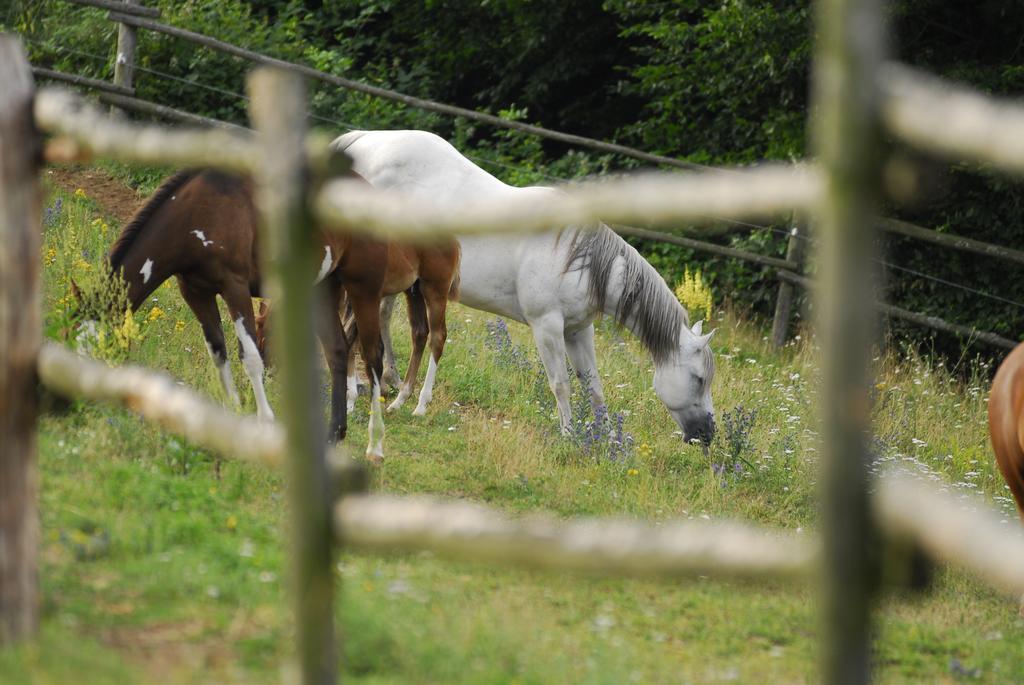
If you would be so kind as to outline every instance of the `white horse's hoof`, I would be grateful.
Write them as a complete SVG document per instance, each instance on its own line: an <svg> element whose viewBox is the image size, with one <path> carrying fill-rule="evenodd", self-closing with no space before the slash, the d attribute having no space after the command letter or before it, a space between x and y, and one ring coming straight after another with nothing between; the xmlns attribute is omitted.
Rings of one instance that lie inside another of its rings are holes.
<svg viewBox="0 0 1024 685"><path fill-rule="evenodd" d="M419 405L414 410L412 413L415 416L425 416L427 412L427 408L425 406Z"/></svg>
<svg viewBox="0 0 1024 685"><path fill-rule="evenodd" d="M367 450L365 456L370 463L378 465L383 463L384 459L384 455L382 452L378 452L371 450Z"/></svg>
<svg viewBox="0 0 1024 685"><path fill-rule="evenodd" d="M389 413L393 412L399 409L403 404L405 400L397 399L387 406L386 411Z"/></svg>

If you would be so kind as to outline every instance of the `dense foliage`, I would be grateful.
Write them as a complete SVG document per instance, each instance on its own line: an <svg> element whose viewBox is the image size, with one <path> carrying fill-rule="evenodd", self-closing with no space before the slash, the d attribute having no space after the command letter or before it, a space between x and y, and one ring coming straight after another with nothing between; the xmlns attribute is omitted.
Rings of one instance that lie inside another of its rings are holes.
<svg viewBox="0 0 1024 685"><path fill-rule="evenodd" d="M741 164L763 159L791 159L805 156L812 19L809 0L682 0L652 3L627 0L538 2L426 0L422 2L344 0L328 3L294 0L227 0L174 2L157 0L165 21L262 52L408 93L710 164ZM950 3L937 0L899 0L889 5L896 53L904 60L995 93L1012 95L1024 92L1024 5L998 2ZM635 161L585 153L516 133L502 132L333 88L314 84L313 115L329 129L407 127L428 128L448 136L495 174L515 183L539 182L637 166ZM1004 275L1009 265L908 240L887 238L884 248L890 299L901 306L1019 338L1024 320L1024 284ZM141 32L139 90L141 97L223 119L244 121L243 78L247 63L161 34ZM1024 241L1021 188L976 168L937 168L938 184L913 207L888 207L888 213L930 227L1013 247ZM116 29L101 12L59 2L15 0L1 21L28 37L34 63L103 78L111 77ZM672 282L679 278L686 263L701 265L715 290L769 314L776 285L770 272L669 245L640 245ZM783 225L731 234L730 242L777 255L786 251ZM937 344L953 350L958 342L942 338ZM934 278L974 289L955 288Z"/></svg>

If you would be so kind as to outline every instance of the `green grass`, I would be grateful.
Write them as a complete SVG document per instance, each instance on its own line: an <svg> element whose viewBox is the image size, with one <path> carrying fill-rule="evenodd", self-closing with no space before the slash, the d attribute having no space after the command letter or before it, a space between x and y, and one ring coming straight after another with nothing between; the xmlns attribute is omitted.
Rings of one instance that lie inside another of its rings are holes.
<svg viewBox="0 0 1024 685"><path fill-rule="evenodd" d="M76 402L63 412L47 415L40 425L43 627L38 643L0 653L0 682L280 682L288 668L291 646L281 478L260 467L218 460L120 409ZM798 340L778 355L771 352L760 327L727 311L716 314L717 373L713 392L720 419L738 406L757 411L739 475L715 476L711 462L731 464L736 446L721 429L709 456L681 443L672 420L651 391L651 364L635 341L604 322L598 328L599 365L611 410L627 412L625 428L635 438L632 458L615 462L559 436L527 329L510 323L511 336L535 369L522 370L487 345L489 315L454 305L449 316L450 335L429 415L412 417L413 402L387 418L386 462L375 474L373 489L394 493L431 493L487 502L516 513L541 509L564 515L619 515L658 521L676 518L729 518L811 532L816 528L816 378L814 341ZM546 683L813 682L817 680L816 588L700 579L667 583L578 577L454 563L427 554L380 557L345 554L338 560L338 614L344 677L360 683ZM880 682L1024 681L1024 628L1014 602L956 570L943 570L927 596L888 595L877 609L876 663ZM882 455L933 471L959 488L977 491L1015 518L987 445L984 382L959 383L942 369L912 355L879 359L876 430ZM162 287L135 318L139 331L128 350L111 347L112 357L161 369L215 399L222 395L195 321L173 286ZM62 194L63 212L45 234L45 307L50 335L61 335L68 277L88 282L117 227L106 230L90 200ZM350 424L350 444L362 452L367 412L363 397ZM248 412L255 407L237 358L233 370ZM401 328L395 336L402 362L409 346ZM954 659L979 677L959 676L950 669ZM273 404L279 387L272 373L267 387Z"/></svg>

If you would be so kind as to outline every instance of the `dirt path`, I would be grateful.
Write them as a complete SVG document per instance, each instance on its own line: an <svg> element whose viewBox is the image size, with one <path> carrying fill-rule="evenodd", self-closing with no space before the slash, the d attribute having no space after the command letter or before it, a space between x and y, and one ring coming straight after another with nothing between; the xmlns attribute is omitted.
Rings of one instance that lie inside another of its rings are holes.
<svg viewBox="0 0 1024 685"><path fill-rule="evenodd" d="M80 188L100 205L105 214L118 220L122 226L128 221L144 199L137 191L100 169L75 166L53 166L45 170L45 177L53 184L68 192L73 192Z"/></svg>

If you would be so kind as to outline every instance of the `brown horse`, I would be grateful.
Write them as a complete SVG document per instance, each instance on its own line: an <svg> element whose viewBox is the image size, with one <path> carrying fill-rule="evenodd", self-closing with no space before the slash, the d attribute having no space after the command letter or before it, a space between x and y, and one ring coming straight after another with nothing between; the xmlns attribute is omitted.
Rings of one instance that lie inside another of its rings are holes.
<svg viewBox="0 0 1024 685"><path fill-rule="evenodd" d="M989 431L998 466L1016 502L1020 516L1024 521L1024 343L1016 347L999 366L991 387L988 408Z"/></svg>
<svg viewBox="0 0 1024 685"><path fill-rule="evenodd" d="M448 301L458 298L460 249L456 240L442 245L423 247L408 246L394 243L389 246L388 257L382 292L385 297L405 292L413 344L405 379L400 385L398 395L388 408L389 411L399 408L412 393L424 350L429 338L431 357L427 374L414 415L423 415L432 396L432 388L447 336L446 311ZM270 306L261 301L257 324L257 345L265 357L265 342L270 323ZM356 382L354 358L355 348L350 345L348 364L348 411L352 410L356 393ZM352 337L352 330L361 331L361 324L358 317L354 317L354 326L349 326L348 337Z"/></svg>
<svg viewBox="0 0 1024 685"><path fill-rule="evenodd" d="M187 170L168 178L130 221L108 253L110 274L120 273L126 282L128 305L134 310L169 277L176 276L181 294L198 319L225 393L236 406L240 403L232 379L216 296L221 295L229 310L239 344L239 356L252 385L259 418L274 419L263 386L264 365L255 343L256 329L251 298L262 294L256 209L252 181L211 170ZM332 402L329 438L340 441L347 431L346 382L349 346L338 313L344 289L347 293L360 328L360 341L370 380L382 377L382 362L379 347L379 307L388 251L386 243L328 233L316 234L321 257L316 278L320 292L317 333L325 352L332 378ZM371 457L380 457L383 424L380 410L371 414Z"/></svg>

